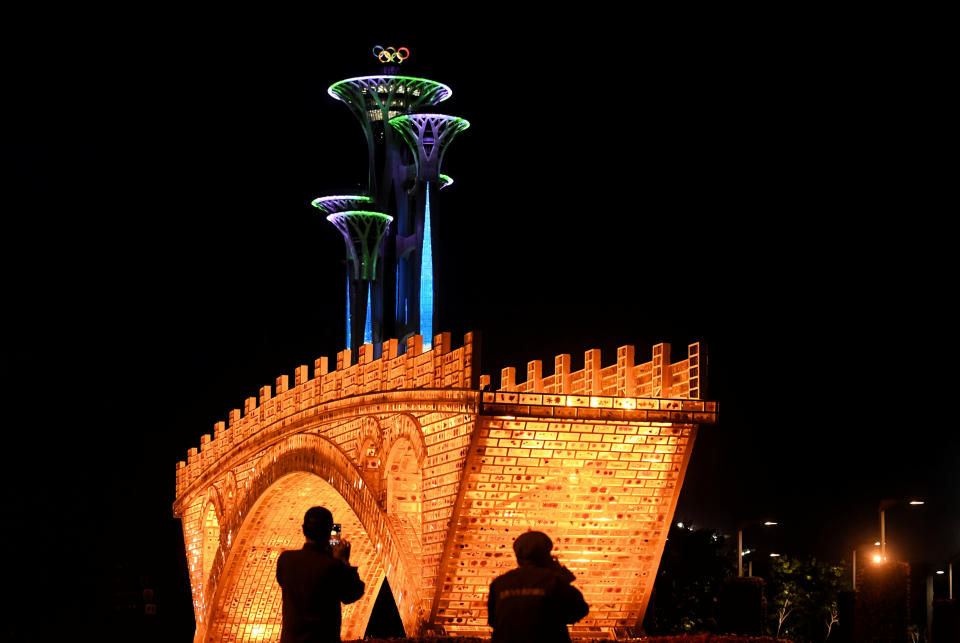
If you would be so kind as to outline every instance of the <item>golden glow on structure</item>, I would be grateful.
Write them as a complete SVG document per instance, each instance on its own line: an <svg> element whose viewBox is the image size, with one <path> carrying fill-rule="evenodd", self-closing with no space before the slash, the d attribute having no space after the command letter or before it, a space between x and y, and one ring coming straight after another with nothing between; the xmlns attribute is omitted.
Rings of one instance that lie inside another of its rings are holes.
<svg viewBox="0 0 960 643"><path fill-rule="evenodd" d="M217 602L218 617L214 622L208 635L212 640L241 642L279 639L281 617L281 590L275 579L277 557L283 550L301 548L304 542L301 525L303 514L312 506L321 505L330 508L342 526L342 536L352 543L351 563L358 566L361 578L368 584L363 599L343 608L344 631L362 638L375 598L373 591L377 584L379 568L376 563L375 547L355 513L333 487L314 474L301 472L286 475L276 482L260 497L237 536L245 545L245 555L232 557L221 582L222 586Z"/></svg>
<svg viewBox="0 0 960 643"><path fill-rule="evenodd" d="M214 504L209 503L203 518L203 544L202 557L203 573L204 577L209 576L214 560L215 555L219 547L219 541L220 531Z"/></svg>
<svg viewBox="0 0 960 643"><path fill-rule="evenodd" d="M386 513L406 545L407 551L419 558L422 550L422 505L423 493L422 476L413 446L409 440L404 439L398 441L393 447L387 459L386 481Z"/></svg>
<svg viewBox="0 0 960 643"><path fill-rule="evenodd" d="M301 516L312 505L328 506L353 546L352 558L368 588L362 600L344 608L343 639L361 638L383 579L390 581L406 631L489 636L486 620L487 587L494 576L515 565L511 542L529 528L544 530L554 541L558 557L572 569L592 611L570 630L575 638L610 637L643 617L698 425L716 421L717 404L700 400L700 345L691 345L686 359L671 364L669 344L656 345L650 362L634 364L634 347L620 347L615 365L601 367L599 350L586 351L583 370L572 371L570 355L556 356L553 374L544 377L540 361L528 363L526 382L516 383L515 369L503 369L500 390L479 392L490 379L475 372L473 336L468 333L461 348L451 349L449 333L434 336L431 350L424 352L421 337L409 338L405 354L398 354L396 339L384 343L381 359L373 360L372 345L361 346L356 364L344 350L331 372L325 357L315 361L312 379L305 365L296 369L293 387L285 375L265 387L202 441L177 468L176 515L182 519L197 622L196 641L277 641L280 629L280 593L275 581L275 563L280 551L302 545Z"/></svg>

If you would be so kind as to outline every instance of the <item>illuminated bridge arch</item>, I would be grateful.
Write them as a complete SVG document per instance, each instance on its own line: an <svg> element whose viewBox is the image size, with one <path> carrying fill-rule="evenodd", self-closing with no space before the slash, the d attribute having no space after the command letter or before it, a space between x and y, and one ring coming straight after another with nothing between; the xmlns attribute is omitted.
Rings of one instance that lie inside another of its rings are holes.
<svg viewBox="0 0 960 643"><path fill-rule="evenodd" d="M175 515L181 518L197 626L195 641L275 641L279 639L281 596L275 580L275 564L281 550L300 548L302 515L311 506L328 505L354 547L352 558L367 586L363 599L343 609L343 639L362 637L383 579L389 579L408 636L424 632L487 637L486 602L490 580L515 564L510 545L516 536L531 528L549 532L559 559L571 569L591 609L587 618L570 628L573 638L615 637L626 633L643 618L698 426L716 421L717 404L701 400L700 345L691 345L686 359L671 363L669 344L654 345L651 361L635 364L633 347L620 347L615 364L601 367L599 350L586 351L582 370L572 371L569 354L555 357L553 374L545 376L539 360L528 363L526 381L518 383L513 367L502 370L500 388L481 392L490 380L475 373L473 336L468 333L461 348L451 349L449 333L433 336L430 350L423 351L422 337L409 337L405 353L398 353L396 339L385 343L377 360L370 345L362 346L356 363L342 350L333 371L321 357L308 378L308 366L297 367L292 387L284 374L222 422L177 467Z"/></svg>
<svg viewBox="0 0 960 643"><path fill-rule="evenodd" d="M352 559L367 586L363 599L343 609L343 631L347 638L363 637L376 596L385 577L392 586L405 589L416 586L416 575L412 574L403 552L371 489L365 485L359 471L349 457L329 440L310 433L292 436L266 450L251 469L245 491L221 544L226 553L216 590L209 604L205 640L214 641L269 640L279 635L280 589L275 580L276 560L282 550L302 547L301 517L310 506L327 506L343 526L344 536L352 542ZM406 627L413 628L421 617L415 598L399 593L398 602Z"/></svg>

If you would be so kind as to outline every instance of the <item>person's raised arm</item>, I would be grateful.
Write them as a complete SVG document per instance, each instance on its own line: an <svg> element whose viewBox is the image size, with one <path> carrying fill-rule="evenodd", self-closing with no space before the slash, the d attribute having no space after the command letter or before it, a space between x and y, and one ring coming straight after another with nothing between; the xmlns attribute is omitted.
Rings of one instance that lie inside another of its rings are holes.
<svg viewBox="0 0 960 643"><path fill-rule="evenodd" d="M559 613L563 614L565 623L571 624L577 622L589 613L589 606L585 601L581 592L573 586L566 583L559 583L557 587L555 597L558 604Z"/></svg>
<svg viewBox="0 0 960 643"><path fill-rule="evenodd" d="M355 602L361 598L365 589L365 583L359 578L358 567L350 566L349 559L351 546L348 540L341 540L341 542L333 547L333 557L343 563L343 572L340 579L340 599L342 603L347 604Z"/></svg>

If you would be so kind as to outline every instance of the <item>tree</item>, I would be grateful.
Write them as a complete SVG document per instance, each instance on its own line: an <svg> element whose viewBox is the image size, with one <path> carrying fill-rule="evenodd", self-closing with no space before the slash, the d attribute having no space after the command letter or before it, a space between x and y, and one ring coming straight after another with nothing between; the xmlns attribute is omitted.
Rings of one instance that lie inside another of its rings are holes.
<svg viewBox="0 0 960 643"><path fill-rule="evenodd" d="M649 633L666 634L692 634L712 632L716 629L716 607L721 586L725 578L735 573L735 565L724 550L724 537L712 529L693 529L689 526L679 527L680 522L671 526L655 583L653 599L645 621L645 628Z"/></svg>
<svg viewBox="0 0 960 643"><path fill-rule="evenodd" d="M773 604L784 607L770 614L768 626L771 633L787 637L799 643L820 643L826 640L837 620L837 600L844 587L846 572L844 564L834 565L820 562L813 558L799 559L779 556L773 563L768 584L768 599Z"/></svg>

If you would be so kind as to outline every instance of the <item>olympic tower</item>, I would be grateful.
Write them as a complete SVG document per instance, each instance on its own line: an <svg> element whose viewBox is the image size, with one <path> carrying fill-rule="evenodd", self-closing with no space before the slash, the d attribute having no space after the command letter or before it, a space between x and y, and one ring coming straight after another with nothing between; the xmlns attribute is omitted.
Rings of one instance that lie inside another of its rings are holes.
<svg viewBox="0 0 960 643"><path fill-rule="evenodd" d="M462 118L426 112L451 96L453 90L440 82L398 74L400 65L410 56L408 48L374 47L373 54L382 66L382 74L345 79L330 86L328 94L346 104L360 123L368 149L367 194L321 197L313 202L344 235L347 247L347 294L345 347L355 353L363 343L371 343L378 353L385 338L396 337L402 341L413 335L423 335L426 350L433 339L435 311L434 303L433 232L430 219L436 215L435 192L453 183L451 178L440 173L441 160L454 136L470 125Z"/></svg>

